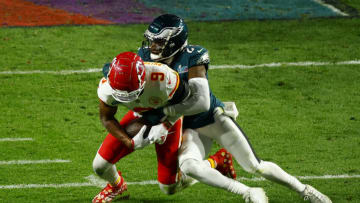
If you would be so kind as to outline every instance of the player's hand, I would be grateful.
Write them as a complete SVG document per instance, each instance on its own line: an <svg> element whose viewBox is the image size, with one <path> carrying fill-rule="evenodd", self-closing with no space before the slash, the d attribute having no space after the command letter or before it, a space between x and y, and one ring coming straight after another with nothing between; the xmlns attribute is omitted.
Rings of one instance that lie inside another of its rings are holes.
<svg viewBox="0 0 360 203"><path fill-rule="evenodd" d="M142 113L142 117L146 120L147 124L152 126L157 125L164 121L166 118L166 116L163 111L163 110L162 106L161 108L153 109Z"/></svg>
<svg viewBox="0 0 360 203"><path fill-rule="evenodd" d="M168 128L162 123L161 123L157 125L152 127L149 133L148 137L150 141L150 145L151 144L155 142L159 144L163 144L166 140L168 133Z"/></svg>
<svg viewBox="0 0 360 203"><path fill-rule="evenodd" d="M144 133L146 130L147 126L145 124L136 135L132 138L132 142L133 148L134 150L141 149L150 144L150 142L149 137L144 138Z"/></svg>

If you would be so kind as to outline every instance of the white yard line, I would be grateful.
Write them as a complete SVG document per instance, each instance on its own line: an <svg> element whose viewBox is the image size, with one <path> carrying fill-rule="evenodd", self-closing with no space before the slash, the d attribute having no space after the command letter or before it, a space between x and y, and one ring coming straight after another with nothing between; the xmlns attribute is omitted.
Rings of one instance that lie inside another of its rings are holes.
<svg viewBox="0 0 360 203"><path fill-rule="evenodd" d="M100 188L105 186L106 182L94 175L89 176L85 178L90 182L77 183L73 183L53 184L29 184L7 185L0 185L0 189L15 189L36 188L59 188L80 187L98 187ZM297 176L298 179L304 179L308 180L317 179L351 179L360 178L360 175L350 175L345 174L341 175L335 175L313 176ZM156 180L147 180L149 181L133 182L127 182L128 185L151 185L158 184ZM265 181L265 179L263 178L238 178L238 180L244 181Z"/></svg>
<svg viewBox="0 0 360 203"><path fill-rule="evenodd" d="M9 142L24 141L32 141L35 139L31 138L0 138L0 142Z"/></svg>
<svg viewBox="0 0 360 203"><path fill-rule="evenodd" d="M225 68L232 69L248 69L260 67L272 67L291 66L324 66L343 65L358 65L360 64L360 60L353 60L351 61L331 62L313 62L309 61L301 62L292 62L272 63L263 64L247 65L240 65L242 64L234 65L213 65L209 67L212 69L227 69Z"/></svg>
<svg viewBox="0 0 360 203"><path fill-rule="evenodd" d="M360 175L350 175L344 174L342 175L332 175L314 176L296 176L298 179L303 180L323 179L349 179L360 178ZM266 179L261 177L249 178L241 177L236 179L240 180L251 181L257 182L255 181L265 181Z"/></svg>
<svg viewBox="0 0 360 203"><path fill-rule="evenodd" d="M0 185L0 189L18 189L35 188L65 188L74 187L78 187L95 186L91 183L67 183L63 184L28 184L10 185Z"/></svg>
<svg viewBox="0 0 360 203"><path fill-rule="evenodd" d="M0 75L18 75L35 74L49 74L62 75L66 75L80 73L88 73L99 72L102 70L100 69L89 69L85 70L70 70L52 71L37 70L29 71L4 71L0 72Z"/></svg>
<svg viewBox="0 0 360 203"><path fill-rule="evenodd" d="M330 4L325 3L323 0L312 0L315 2L330 9L331 10L336 13L343 16L349 16L347 13L343 12L332 5Z"/></svg>
<svg viewBox="0 0 360 203"><path fill-rule="evenodd" d="M32 164L40 164L57 163L68 163L72 161L68 160L54 159L56 160L18 160L4 161L0 161L0 165L15 165Z"/></svg>
<svg viewBox="0 0 360 203"><path fill-rule="evenodd" d="M345 65L358 65L360 64L360 60L351 60L351 61L329 62L314 62L310 61L300 62L285 62L261 64L249 65L238 64L232 65L210 65L211 70L212 69L248 69L260 67L270 67L293 66L322 66ZM17 75L38 74L49 74L60 75L79 74L88 73L101 72L101 69L97 68L90 68L92 69L80 70L72 70L50 71L37 70L29 71L2 71L1 70L0 75Z"/></svg>

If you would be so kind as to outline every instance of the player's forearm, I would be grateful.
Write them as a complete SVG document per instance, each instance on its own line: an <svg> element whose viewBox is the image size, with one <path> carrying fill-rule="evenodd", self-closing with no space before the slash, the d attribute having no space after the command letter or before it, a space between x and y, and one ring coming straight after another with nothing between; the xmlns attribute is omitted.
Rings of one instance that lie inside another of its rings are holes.
<svg viewBox="0 0 360 203"><path fill-rule="evenodd" d="M210 92L208 82L206 78L205 78L195 77L197 78L192 78L189 80L190 96L183 101L177 104L168 106L164 108L164 113L169 116L182 115L194 115L209 110L210 106Z"/></svg>
<svg viewBox="0 0 360 203"><path fill-rule="evenodd" d="M126 133L119 124L117 120L102 120L102 123L109 133L111 134L121 142L127 147L131 149L133 148L131 139L128 137Z"/></svg>

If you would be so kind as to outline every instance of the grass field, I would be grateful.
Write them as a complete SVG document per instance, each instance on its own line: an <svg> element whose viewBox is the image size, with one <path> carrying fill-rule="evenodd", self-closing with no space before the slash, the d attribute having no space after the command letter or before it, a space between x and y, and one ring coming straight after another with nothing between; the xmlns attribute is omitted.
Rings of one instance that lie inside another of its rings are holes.
<svg viewBox="0 0 360 203"><path fill-rule="evenodd" d="M68 70L86 70L90 68L101 68L103 63L110 61L117 53L124 51L136 51L141 42L146 25L72 26L25 28L0 28L0 37L0 202L8 203L29 202L89 202L101 188L91 185L86 178L92 175L92 160L106 133L98 118L98 101L96 93L97 84L101 76L101 72L63 75L49 73L15 74L19 71L49 70L53 71ZM329 65L262 67L247 69L213 69L209 71L210 84L215 94L223 101L236 101L240 114L237 120L247 134L259 157L276 162L292 175L308 177L302 182L311 184L329 196L334 203L349 202L360 202L360 68L359 64L347 65L333 64ZM189 23L190 43L199 44L209 49L212 65L252 65L279 62L338 62L360 60L360 18L340 19L309 19L295 20ZM127 202L242 202L242 198L221 190L198 184L182 192L172 196L163 195L155 184L141 185L132 183L129 187L130 198ZM152 180L156 180L156 160L154 148L150 146L123 159L118 164L126 180L131 183ZM236 164L237 176L251 178L241 181L249 185L264 187L272 203L303 202L296 193L274 183L266 181L252 181L253 176L246 173ZM64 160L60 163L16 164L19 160ZM33 138L25 141L6 141L5 138ZM323 179L325 175L333 175L328 179ZM220 146L214 145L213 152ZM119 116L126 111L121 109ZM346 174L349 178L340 178Z"/></svg>

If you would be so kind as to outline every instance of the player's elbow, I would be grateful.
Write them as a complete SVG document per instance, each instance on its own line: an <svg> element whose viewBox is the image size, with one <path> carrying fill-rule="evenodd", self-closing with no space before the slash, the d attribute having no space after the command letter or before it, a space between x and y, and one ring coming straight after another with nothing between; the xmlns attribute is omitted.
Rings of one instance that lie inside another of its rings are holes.
<svg viewBox="0 0 360 203"><path fill-rule="evenodd" d="M201 101L200 108L199 107L200 112L204 112L209 110L210 108L210 97L209 95L205 95L199 100Z"/></svg>

